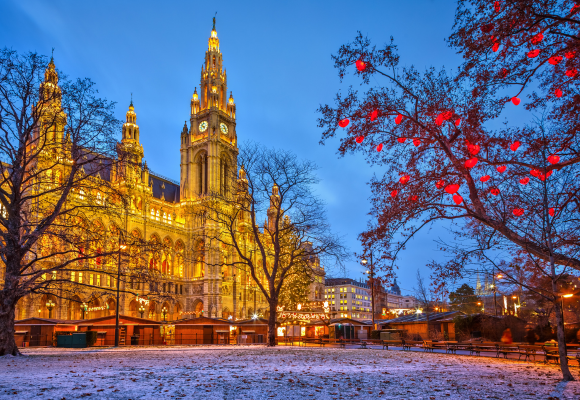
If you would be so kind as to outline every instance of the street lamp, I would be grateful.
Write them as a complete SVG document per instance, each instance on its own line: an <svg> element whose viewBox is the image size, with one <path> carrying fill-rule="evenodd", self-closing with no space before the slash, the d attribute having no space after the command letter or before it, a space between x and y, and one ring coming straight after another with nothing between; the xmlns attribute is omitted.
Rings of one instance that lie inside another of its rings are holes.
<svg viewBox="0 0 580 400"><path fill-rule="evenodd" d="M51 317L51 313L52 309L57 305L50 299L49 299L46 304L46 306L49 312L49 320Z"/></svg>
<svg viewBox="0 0 580 400"><path fill-rule="evenodd" d="M167 307L163 307L162 310L163 320L166 321L166 316L168 312L168 311Z"/></svg>
<svg viewBox="0 0 580 400"><path fill-rule="evenodd" d="M564 298L570 298L574 296L574 294L564 294L562 295L561 296L561 304L562 322L564 331L565 331L564 312L564 307L563 302ZM567 349L565 346L566 353L567 355Z"/></svg>
<svg viewBox="0 0 580 400"><path fill-rule="evenodd" d="M374 330L375 328L375 306L374 283L374 270L372 252L371 250L370 255L370 269L365 272L370 276L371 290L371 306L372 324ZM363 266L366 266L368 262L366 258L362 258L361 262Z"/></svg>
<svg viewBox="0 0 580 400"><path fill-rule="evenodd" d="M141 318L143 318L143 315L145 311L145 307L141 304L142 305L138 308L140 309L138 310L141 315Z"/></svg>
<svg viewBox="0 0 580 400"><path fill-rule="evenodd" d="M86 313L88 309L88 304L84 302L81 305L81 309L83 313L82 314L82 319L85 319L86 317Z"/></svg>
<svg viewBox="0 0 580 400"><path fill-rule="evenodd" d="M115 342L114 347L119 347L119 312L120 290L120 281L121 259L121 250L125 250L127 248L126 244L123 244L121 240L121 235L119 235L118 263L117 279L116 284L116 318L115 323L116 321L115 332Z"/></svg>

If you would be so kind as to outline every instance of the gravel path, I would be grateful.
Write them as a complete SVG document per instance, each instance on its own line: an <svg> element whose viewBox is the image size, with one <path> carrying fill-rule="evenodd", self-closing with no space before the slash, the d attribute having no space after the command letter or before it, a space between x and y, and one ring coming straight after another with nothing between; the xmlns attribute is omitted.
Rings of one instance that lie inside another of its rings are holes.
<svg viewBox="0 0 580 400"><path fill-rule="evenodd" d="M0 356L0 398L23 399L73 399L82 397L104 399L158 399L181 398L225 399L336 399L355 397L369 399L580 399L580 382L560 383L558 368L537 363L497 359L385 350L339 349L288 347L269 348L263 347L153 347L149 348L93 349L59 349L51 348L23 349L24 357ZM574 367L573 374L578 377L578 369Z"/></svg>

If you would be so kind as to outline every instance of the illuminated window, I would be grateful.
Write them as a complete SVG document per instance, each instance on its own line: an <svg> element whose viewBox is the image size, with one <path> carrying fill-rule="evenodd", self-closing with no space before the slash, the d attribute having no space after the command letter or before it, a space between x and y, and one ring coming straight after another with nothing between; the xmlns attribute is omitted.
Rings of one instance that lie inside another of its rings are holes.
<svg viewBox="0 0 580 400"><path fill-rule="evenodd" d="M110 287L111 287L111 277L109 276L107 276L107 286Z"/></svg>
<svg viewBox="0 0 580 400"><path fill-rule="evenodd" d="M155 217L155 211L152 207L150 212L151 214L151 218L154 219Z"/></svg>
<svg viewBox="0 0 580 400"><path fill-rule="evenodd" d="M75 277L76 273L75 271L71 271L71 281L75 282L73 281L75 281Z"/></svg>
<svg viewBox="0 0 580 400"><path fill-rule="evenodd" d="M170 213L168 215L168 224L172 224L172 217Z"/></svg>
<svg viewBox="0 0 580 400"><path fill-rule="evenodd" d="M93 285L93 274L90 274L89 277L89 285Z"/></svg>
<svg viewBox="0 0 580 400"><path fill-rule="evenodd" d="M101 276L102 275L98 274L96 276L96 286L101 286Z"/></svg>
<svg viewBox="0 0 580 400"><path fill-rule="evenodd" d="M84 190L81 189L79 192L79 198L80 200L84 200L85 198L85 194Z"/></svg>
<svg viewBox="0 0 580 400"><path fill-rule="evenodd" d="M102 204L102 196L100 192L98 192L97 195L96 200L98 204Z"/></svg>
<svg viewBox="0 0 580 400"><path fill-rule="evenodd" d="M167 213L165 212L163 212L163 222L166 223L167 223Z"/></svg>
<svg viewBox="0 0 580 400"><path fill-rule="evenodd" d="M156 215L155 213L156 219L155 217L156 221L158 221L160 220L160 214L159 210L156 210Z"/></svg>
<svg viewBox="0 0 580 400"><path fill-rule="evenodd" d="M79 272L78 277L78 283L83 283L83 273L81 272Z"/></svg>

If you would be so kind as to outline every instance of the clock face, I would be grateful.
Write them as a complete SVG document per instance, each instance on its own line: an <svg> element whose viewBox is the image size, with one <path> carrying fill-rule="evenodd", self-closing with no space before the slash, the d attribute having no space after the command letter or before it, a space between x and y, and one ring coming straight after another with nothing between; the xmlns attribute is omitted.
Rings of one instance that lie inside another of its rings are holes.
<svg viewBox="0 0 580 400"><path fill-rule="evenodd" d="M220 129L222 133L227 135L228 131L228 128L226 124L222 123L220 125Z"/></svg>
<svg viewBox="0 0 580 400"><path fill-rule="evenodd" d="M199 128L200 132L205 132L207 130L208 126L208 125L207 121L203 121L199 124Z"/></svg>

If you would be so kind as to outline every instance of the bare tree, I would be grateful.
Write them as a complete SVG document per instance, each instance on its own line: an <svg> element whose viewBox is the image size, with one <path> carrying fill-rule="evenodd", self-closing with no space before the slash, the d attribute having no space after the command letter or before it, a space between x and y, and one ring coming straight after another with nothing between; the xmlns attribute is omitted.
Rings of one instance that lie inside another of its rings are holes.
<svg viewBox="0 0 580 400"><path fill-rule="evenodd" d="M88 79L70 80L59 76L53 61L34 53L19 55L11 50L0 50L0 257L4 271L0 270L3 280L0 292L0 354L19 354L14 338L15 307L18 301L28 295L44 295L70 299L82 292L96 298L104 292L114 292L122 279L129 275L145 280L143 274L152 275L141 260L146 249L142 240L126 235L124 222L127 215L127 198L111 183L110 174L124 164L131 163L118 149L114 135L120 128L120 122L113 116L114 104L98 97L95 84ZM131 256L121 272L117 268L123 255ZM93 272L104 278L99 287L92 280Z"/></svg>
<svg viewBox="0 0 580 400"><path fill-rule="evenodd" d="M305 269L314 269L321 263L328 267L331 263L339 263L346 254L337 236L333 234L327 221L323 202L312 191L318 180L314 174L316 167L312 162L300 160L290 152L263 148L257 145L247 145L241 148L238 160L240 169L234 193L209 195L204 203L204 217L206 221L205 242L218 247L233 255L230 260L220 261L220 265L232 265L253 280L266 299L269 307L268 326L268 346L274 346L276 333L276 313L281 291L286 281L294 274L303 273Z"/></svg>

